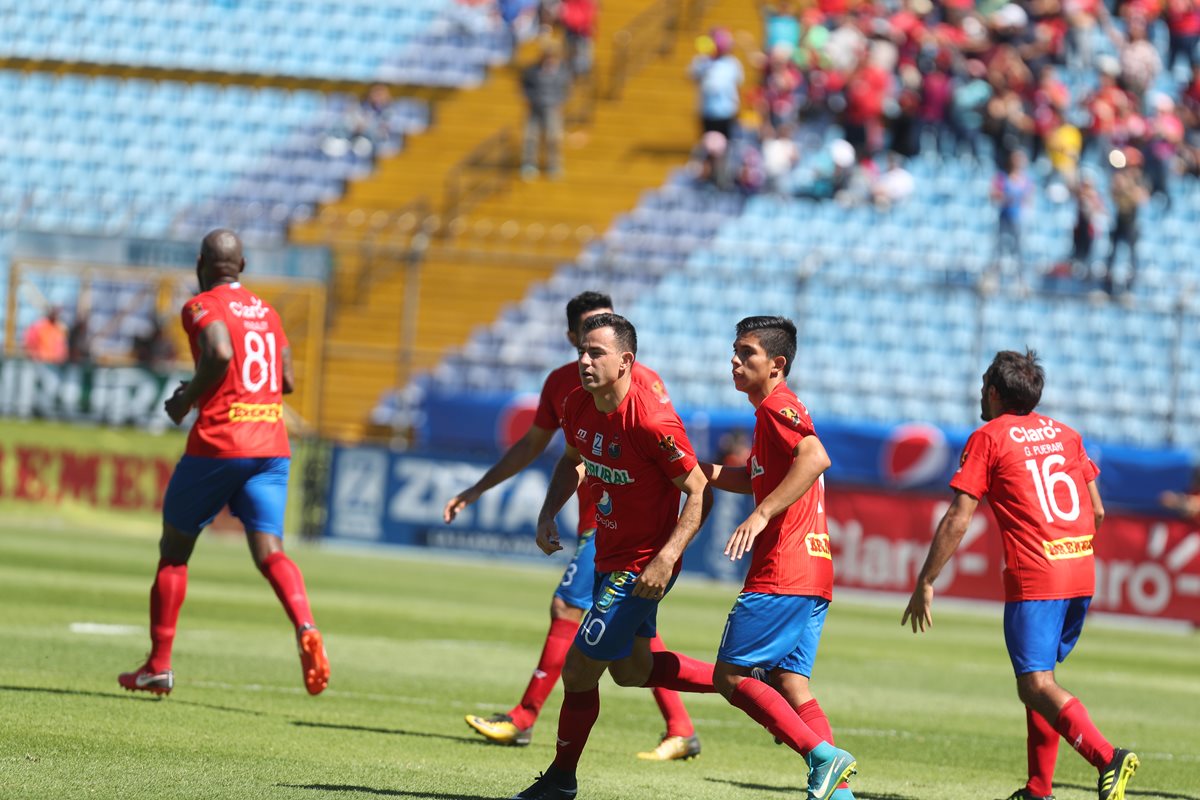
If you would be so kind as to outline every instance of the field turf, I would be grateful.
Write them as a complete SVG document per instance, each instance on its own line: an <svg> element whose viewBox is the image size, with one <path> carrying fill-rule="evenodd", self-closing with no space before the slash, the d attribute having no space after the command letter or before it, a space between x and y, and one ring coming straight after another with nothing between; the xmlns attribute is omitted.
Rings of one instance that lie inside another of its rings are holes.
<svg viewBox="0 0 1200 800"><path fill-rule="evenodd" d="M287 619L237 537L206 536L195 553L175 651L176 689L165 701L120 691L115 674L138 666L147 648L146 596L156 560L154 533L7 517L0 524L0 793L5 798L418 798L503 798L523 789L551 761L560 690L552 694L529 748L489 746L464 725L462 715L506 710L518 697L543 641L550 595L562 562L542 566L294 546L333 665L331 688L317 699L305 695ZM863 800L988 800L1005 797L1025 781L1024 721L1001 640L999 610L937 607L934 631L918 638L898 625L902 603L847 598L833 604L813 682L842 746L856 753L861 771L852 786ZM1094 620L1060 676L1116 743L1136 749L1143 760L1128 797L1200 800L1200 645L1196 636L1114 626ZM803 797L804 774L798 758L715 694L686 698L705 750L691 763L640 763L633 754L656 743L663 724L648 691L617 688L604 679L601 716L580 766L580 800L717 800ZM683 578L666 602L659 618L667 644L699 657L712 658L735 588ZM1095 798L1095 772L1064 744L1059 754L1058 800Z"/></svg>

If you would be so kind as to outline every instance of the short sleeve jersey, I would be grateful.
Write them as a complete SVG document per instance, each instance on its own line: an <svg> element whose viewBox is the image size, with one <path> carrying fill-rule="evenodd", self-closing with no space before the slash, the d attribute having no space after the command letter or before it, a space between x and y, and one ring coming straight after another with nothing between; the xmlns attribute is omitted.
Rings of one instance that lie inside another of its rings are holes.
<svg viewBox="0 0 1200 800"><path fill-rule="evenodd" d="M1077 598L1091 596L1094 590L1093 536L1095 532L1093 510L1087 484L1095 480L1100 470L1088 457L1079 434L1068 426L1045 416L1004 414L982 426L969 437L950 486L981 500L986 494L1001 531L1004 559L1003 579L1006 601Z"/></svg>
<svg viewBox="0 0 1200 800"><path fill-rule="evenodd" d="M819 478L808 491L782 513L770 520L753 545L751 561L743 591L773 594L815 596L832 600L833 566L825 508L823 479ZM786 384L780 382L757 408L753 442L748 468L755 502L759 503L780 485L795 460L794 450L805 437L816 436L814 425L806 408Z"/></svg>
<svg viewBox="0 0 1200 800"><path fill-rule="evenodd" d="M225 323L232 343L233 357L222 380L199 398L199 415L188 437L186 451L187 455L222 458L290 457L290 450L282 407L283 350L289 344L276 311L238 283L220 285L189 300L182 309L182 323L188 337L194 362L198 363L200 355L199 333L217 321Z"/></svg>
<svg viewBox="0 0 1200 800"><path fill-rule="evenodd" d="M697 460L678 414L649 389L635 384L615 411L606 414L597 409L591 395L581 387L571 393L564 402L562 426L568 442L579 451L585 466L585 484L596 507L596 571L639 571L659 552L676 526L681 492L672 481L695 468Z"/></svg>
<svg viewBox="0 0 1200 800"><path fill-rule="evenodd" d="M553 431L560 428L563 404L568 394L581 386L577 362L572 361L552 371L547 377L543 385L533 424L543 429ZM670 398L660 377L654 370L635 361L632 373L632 384L647 388L655 395L660 405L673 410ZM579 509L578 534L596 528L596 508L586 484L581 484L577 493Z"/></svg>

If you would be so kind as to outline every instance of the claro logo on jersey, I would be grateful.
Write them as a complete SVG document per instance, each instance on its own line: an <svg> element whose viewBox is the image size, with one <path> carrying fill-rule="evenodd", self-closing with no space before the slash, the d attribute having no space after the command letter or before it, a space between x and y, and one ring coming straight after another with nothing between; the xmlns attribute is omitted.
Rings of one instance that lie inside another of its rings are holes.
<svg viewBox="0 0 1200 800"><path fill-rule="evenodd" d="M1024 444L1033 442L1052 441L1062 432L1062 428L1055 426L1052 420L1039 419L1040 427L1033 427L1029 428L1014 426L1009 429L1009 437L1015 442Z"/></svg>
<svg viewBox="0 0 1200 800"><path fill-rule="evenodd" d="M264 319L269 312L269 308L263 304L260 298L254 298L250 304L245 304L238 301L232 301L228 303L230 312L235 316L242 319L257 320Z"/></svg>
<svg viewBox="0 0 1200 800"><path fill-rule="evenodd" d="M616 469L592 461L583 457L586 474L603 482L615 485L627 485L636 482L625 469Z"/></svg>

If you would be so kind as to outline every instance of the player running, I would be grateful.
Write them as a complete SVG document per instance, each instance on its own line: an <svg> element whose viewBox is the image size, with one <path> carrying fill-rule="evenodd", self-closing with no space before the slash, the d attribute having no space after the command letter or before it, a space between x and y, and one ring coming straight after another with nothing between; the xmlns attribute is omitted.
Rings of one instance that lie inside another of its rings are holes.
<svg viewBox="0 0 1200 800"><path fill-rule="evenodd" d="M504 713L485 717L469 714L465 717L467 724L493 743L523 747L531 742L533 726L545 701L559 679L566 654L585 610L591 605L595 567L596 503L583 483L577 491L579 508L578 545L553 597L550 610L551 623L539 661L518 705ZM444 520L449 524L465 507L477 501L483 493L526 468L544 451L560 425L560 413L566 396L580 386L579 366L575 360L554 370L545 380L533 424L474 485L450 499L444 508ZM680 695L668 689L654 687L653 694L666 722L666 731L655 749L637 754L640 759L662 761L693 758L700 753L701 745ZM568 341L578 349L580 324L594 315L613 313L610 296L589 291L572 298L566 307ZM633 384L650 390L664 408L671 408L671 402L657 373L635 360L632 372ZM657 633L650 642L653 650L666 650Z"/></svg>
<svg viewBox="0 0 1200 800"><path fill-rule="evenodd" d="M1026 707L1029 779L1026 785L1012 794L1009 800L1046 800L1050 798L1060 734L1099 771L1098 800L1123 800L1127 783L1140 764L1136 753L1113 747L1093 724L1084 705L1055 681L1055 664L1066 659L1078 640L1094 589L1095 573L1092 542L1105 514L1095 481L1100 471L1086 453L1079 433L1059 421L1033 413L1041 397L1045 375L1033 352L1000 351L982 377L981 415L986 424L970 435L951 485L956 496L940 522L902 620L916 632L932 625L933 583L958 546L981 499L987 495L1001 532L1004 555L1004 636L1017 681L1017 694Z"/></svg>
<svg viewBox="0 0 1200 800"><path fill-rule="evenodd" d="M824 507L823 473L831 464L806 408L786 383L797 349L795 324L783 317L753 316L737 323L732 362L733 383L756 408L752 451L745 470L706 464L701 466L715 488L754 496L757 508L732 532L724 551L734 561L750 551L751 562L744 586L728 617L714 672L714 684L724 697L805 758L809 767L808 798L854 800L846 781L857 769L853 755L834 746L830 723L810 690L809 681L832 594L833 566Z"/></svg>
<svg viewBox="0 0 1200 800"><path fill-rule="evenodd" d="M564 695L559 717L556 755L552 764L531 786L513 797L519 800L571 800L577 793L576 767L600 710L599 679L607 670L618 685L667 687L679 691L712 692L712 666L669 651L654 652L649 644L655 633L657 606L670 589L682 565L681 556L702 523L707 485L677 414L661 402L655 393L632 382L637 344L634 326L616 314L601 314L584 321L578 363L582 386L566 397L561 417L567 448L555 467L539 517L537 543L548 555L562 549L554 517L577 488L579 464L584 466L586 484L597 504L596 581L592 604L580 625L566 657L562 675ZM687 497L680 510L681 493Z"/></svg>
<svg viewBox="0 0 1200 800"><path fill-rule="evenodd" d="M320 633L314 624L301 571L283 552L282 535L291 452L283 416L282 395L293 391L294 379L289 344L276 311L238 283L245 266L241 242L233 231L218 229L204 237L196 266L201 293L187 302L182 311L183 326L189 338L196 368L192 381L182 384L165 404L167 415L179 425L194 406L200 411L188 437L186 449L171 478L163 501L163 530L157 574L150 593L151 653L142 668L118 676L122 688L168 695L174 685L171 656L178 615L186 593L188 562L199 534L226 504L243 523L254 562L274 589L296 630L305 687L310 694L320 694L328 684L330 668Z"/></svg>

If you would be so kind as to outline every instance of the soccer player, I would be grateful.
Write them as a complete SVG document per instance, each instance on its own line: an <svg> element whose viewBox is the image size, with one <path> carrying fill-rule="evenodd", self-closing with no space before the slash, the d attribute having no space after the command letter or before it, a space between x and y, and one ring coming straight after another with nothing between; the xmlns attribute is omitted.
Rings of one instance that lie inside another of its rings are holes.
<svg viewBox="0 0 1200 800"><path fill-rule="evenodd" d="M121 687L166 696L174 686L171 656L178 615L186 593L187 565L199 534L226 504L244 525L253 561L275 591L296 630L304 681L309 694L320 694L328 684L330 670L321 635L314 624L301 572L282 550L283 524L291 453L283 416L282 395L293 391L294 381L289 344L276 311L238 282L245 265L240 239L231 230L217 229L204 237L196 267L201 292L183 306L182 319L196 366L192 381L183 383L165 403L167 415L179 425L194 406L199 412L188 438L185 451L170 480L163 502L163 529L157 574L150 593L151 653L142 668L118 676Z"/></svg>
<svg viewBox="0 0 1200 800"><path fill-rule="evenodd" d="M531 742L532 728L545 701L560 677L565 657L585 609L591 606L594 575L596 504L586 486L581 485L577 493L579 509L578 545L553 597L550 610L551 622L542 654L519 703L507 712L486 717L466 715L467 724L489 740L499 744L525 746ZM449 524L466 506L476 502L483 493L527 467L543 452L559 427L559 417L566 395L581 385L578 365L574 360L556 369L545 379L533 425L474 485L450 499L444 508L444 520ZM692 758L700 753L700 742L679 693L663 688L653 688L653 694L665 720L666 730L656 748L637 754L640 759L661 761ZM578 348L580 324L590 317L613 311L609 295L590 291L573 297L566 306L567 337L573 348ZM660 405L670 408L672 404L657 373L635 360L632 371L632 382L655 393ZM651 649L666 650L657 633L651 641Z"/></svg>
<svg viewBox="0 0 1200 800"><path fill-rule="evenodd" d="M808 798L850 800L854 797L845 781L857 770L854 756L834 746L830 723L810 689L809 681L832 594L833 568L824 503L823 473L831 464L807 410L786 383L797 349L796 328L790 320L775 316L751 316L737 323L732 360L732 381L756 409L753 443L745 469L706 464L701 467L716 488L754 496L757 505L748 518L733 531L723 552L736 561L750 551L751 561L745 583L728 617L715 665L714 684L724 697L805 758L809 767Z"/></svg>
<svg viewBox="0 0 1200 800"><path fill-rule="evenodd" d="M1105 514L1095 481L1100 471L1086 453L1079 434L1063 423L1034 412L1044 387L1044 372L1034 352L999 351L981 380L981 417L986 423L969 437L950 485L956 496L938 526L901 624L911 623L914 634L932 626L933 583L958 546L981 499L987 495L1000 528L1004 555L1004 636L1016 677L1018 696L1026 707L1029 782L1011 795L1010 800L1045 800L1050 797L1060 735L1099 771L1098 790L1100 800L1120 800L1140 761L1132 751L1113 747L1092 722L1084 705L1055 681L1055 664L1064 660L1078 641L1094 588L1093 539Z"/></svg>
<svg viewBox="0 0 1200 800"><path fill-rule="evenodd" d="M552 765L531 786L513 797L517 800L569 800L577 794L576 767L600 709L598 681L607 670L618 685L667 687L679 691L712 692L712 666L669 651L654 651L649 644L655 633L657 606L670 589L682 565L681 556L703 521L708 488L678 415L659 400L657 394L632 382L637 345L635 328L626 320L614 314L601 314L584 321L578 363L582 386L566 397L561 418L567 446L552 475L538 523L537 544L548 555L562 549L554 517L577 488L579 464L584 466L586 486L597 503L596 578L592 605L584 617L567 654L562 674L564 695L559 717L556 755ZM680 509L681 493L687 497Z"/></svg>

